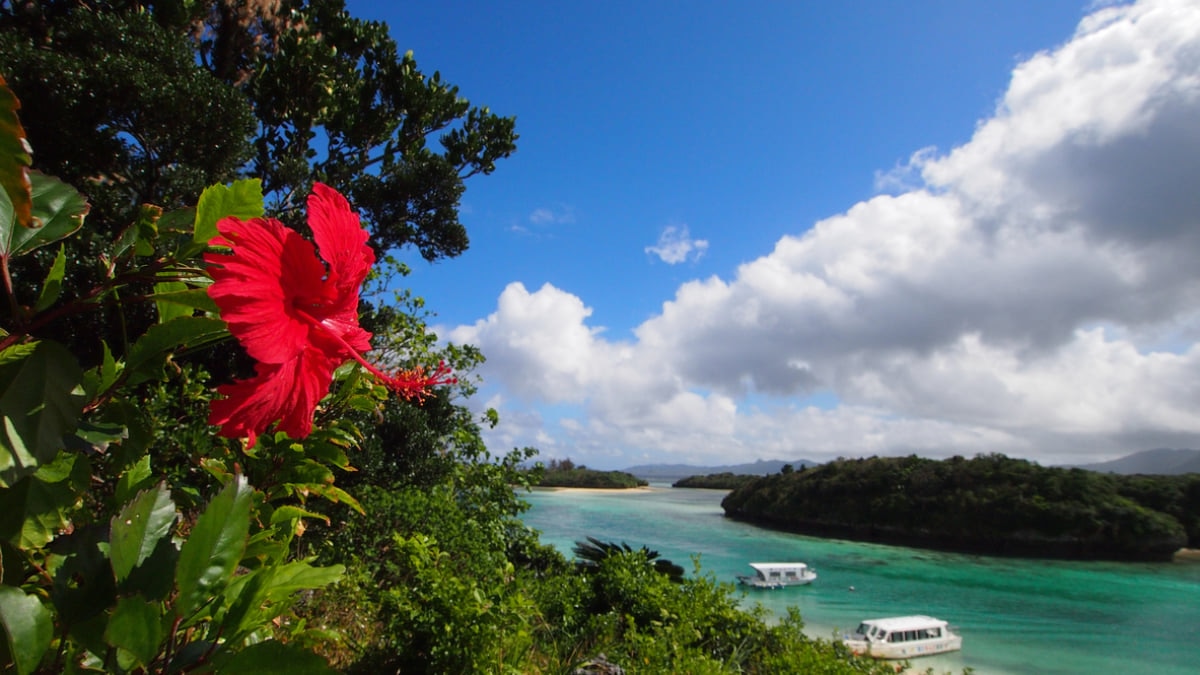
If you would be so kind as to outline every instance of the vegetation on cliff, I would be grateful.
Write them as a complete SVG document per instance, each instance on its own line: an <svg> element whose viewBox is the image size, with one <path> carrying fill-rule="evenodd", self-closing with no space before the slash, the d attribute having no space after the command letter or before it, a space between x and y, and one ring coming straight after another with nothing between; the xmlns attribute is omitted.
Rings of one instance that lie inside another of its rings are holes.
<svg viewBox="0 0 1200 675"><path fill-rule="evenodd" d="M940 461L909 456L835 461L806 471L766 476L733 491L721 502L727 516L802 533L996 554L1089 559L1168 560L1181 547L1199 542L1200 476L1120 476L1077 469L1048 468L1026 461L993 454L969 459L955 457Z"/></svg>

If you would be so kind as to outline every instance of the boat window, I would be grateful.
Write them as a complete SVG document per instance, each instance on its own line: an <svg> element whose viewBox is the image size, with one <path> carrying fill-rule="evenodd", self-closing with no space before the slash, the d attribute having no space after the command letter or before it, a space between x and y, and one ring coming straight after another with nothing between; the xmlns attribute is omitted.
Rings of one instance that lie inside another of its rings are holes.
<svg viewBox="0 0 1200 675"><path fill-rule="evenodd" d="M862 623L856 628L855 632L856 634L869 635L871 634L872 627L864 623Z"/></svg>
<svg viewBox="0 0 1200 675"><path fill-rule="evenodd" d="M930 637L928 629L918 629L916 637L919 641L920 640L928 639Z"/></svg>
<svg viewBox="0 0 1200 675"><path fill-rule="evenodd" d="M897 642L902 640L898 637L899 633L890 633L887 637L887 642Z"/></svg>
<svg viewBox="0 0 1200 675"><path fill-rule="evenodd" d="M941 627L937 627L929 629L929 635L933 638L937 638L941 637Z"/></svg>
<svg viewBox="0 0 1200 675"><path fill-rule="evenodd" d="M916 637L916 631L910 630L905 632L905 641L913 641Z"/></svg>

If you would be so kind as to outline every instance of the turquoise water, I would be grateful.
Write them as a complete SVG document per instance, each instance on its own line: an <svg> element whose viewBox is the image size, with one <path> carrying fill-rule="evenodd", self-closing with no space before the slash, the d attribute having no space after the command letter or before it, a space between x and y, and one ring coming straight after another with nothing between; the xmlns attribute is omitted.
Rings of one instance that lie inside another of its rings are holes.
<svg viewBox="0 0 1200 675"><path fill-rule="evenodd" d="M831 638L836 630L850 630L863 618L929 613L958 627L965 638L963 652L920 659L913 665L958 673L967 665L981 675L1105 673L1171 675L1200 673L1200 563L1146 564L1122 563L1088 563L1014 559L946 553L779 533L725 519L719 505L723 491L655 487L633 491L535 491L524 496L533 505L523 520L542 532L542 540L570 556L574 542L588 536L650 548L690 570L690 558L699 554L702 570L725 582L749 571L749 561L802 561L816 568L819 577L811 586L746 592L746 602L759 602L779 614L789 605L799 607L809 636Z"/></svg>

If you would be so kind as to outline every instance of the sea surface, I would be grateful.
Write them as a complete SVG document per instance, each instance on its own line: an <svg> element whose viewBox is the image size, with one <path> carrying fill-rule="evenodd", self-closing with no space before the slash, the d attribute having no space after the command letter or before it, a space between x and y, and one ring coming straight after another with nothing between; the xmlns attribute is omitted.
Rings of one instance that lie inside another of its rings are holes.
<svg viewBox="0 0 1200 675"><path fill-rule="evenodd" d="M788 606L798 606L810 637L832 638L836 631L851 631L861 619L923 613L949 621L965 638L962 652L915 659L916 670L959 673L968 666L980 675L1130 674L1179 675L1200 673L1200 562L1152 563L1073 562L1004 558L949 553L781 533L726 519L719 505L725 491L653 486L647 489L606 491L536 490L522 495L533 507L523 516L526 524L540 531L542 542L555 546L570 559L574 543L588 537L653 549L690 571L692 558L698 554L702 573L732 583L738 574L750 573L749 562L807 562L819 575L812 585L775 590L746 590L743 603L759 602L780 616Z"/></svg>

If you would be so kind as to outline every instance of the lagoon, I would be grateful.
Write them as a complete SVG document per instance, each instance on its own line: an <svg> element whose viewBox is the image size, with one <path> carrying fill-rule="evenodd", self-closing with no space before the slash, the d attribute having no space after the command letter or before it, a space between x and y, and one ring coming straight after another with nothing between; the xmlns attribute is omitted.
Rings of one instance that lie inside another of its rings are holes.
<svg viewBox="0 0 1200 675"><path fill-rule="evenodd" d="M964 636L963 652L916 660L913 666L957 673L969 665L978 675L1137 673L1172 675L1194 674L1200 662L1200 562L1159 563L1121 563L1036 560L970 555L812 537L772 531L725 518L719 504L725 491L675 488L658 485L636 490L535 490L522 496L532 504L523 521L542 533L541 539L570 557L574 542L589 537L650 548L690 570L692 556L698 556L702 572L731 583L755 561L800 561L812 565L820 576L811 586L745 592L745 603L759 602L779 615L789 606L798 607L811 637L831 638L836 630L851 630L861 619L904 614L932 614L958 627Z"/></svg>

